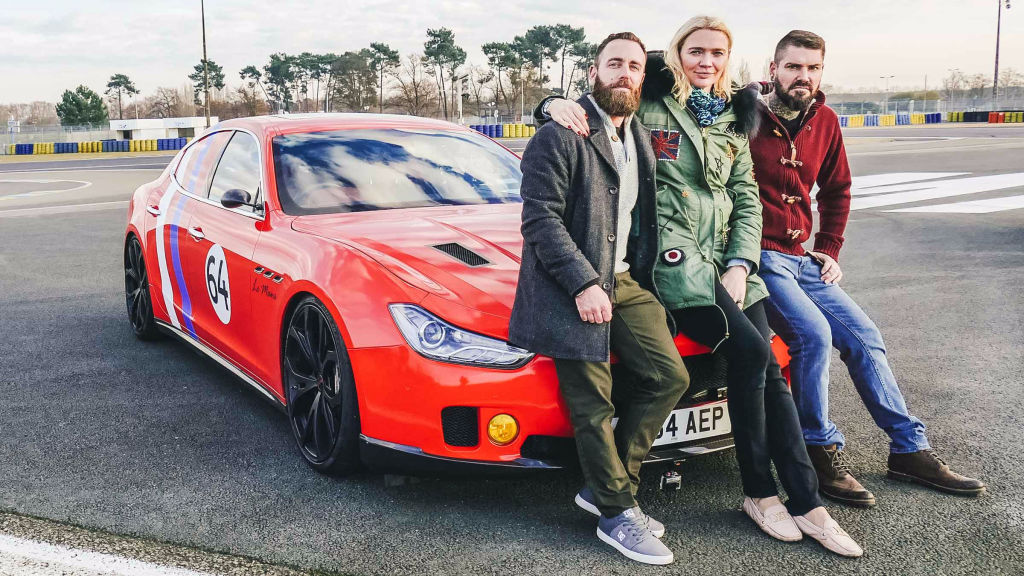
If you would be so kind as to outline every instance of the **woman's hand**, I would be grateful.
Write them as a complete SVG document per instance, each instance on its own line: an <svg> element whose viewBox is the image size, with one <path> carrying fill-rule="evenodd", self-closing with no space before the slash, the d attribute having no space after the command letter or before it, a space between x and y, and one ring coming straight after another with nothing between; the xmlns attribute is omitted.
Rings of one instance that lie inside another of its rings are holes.
<svg viewBox="0 0 1024 576"><path fill-rule="evenodd" d="M562 98L557 98L552 100L548 106L548 113L551 119L560 125L573 131L582 136L586 137L590 134L588 122L588 117L583 107L574 101Z"/></svg>
<svg viewBox="0 0 1024 576"><path fill-rule="evenodd" d="M721 281L724 287L732 299L740 309L742 309L746 293L746 288L747 270L742 266L731 266L721 277Z"/></svg>

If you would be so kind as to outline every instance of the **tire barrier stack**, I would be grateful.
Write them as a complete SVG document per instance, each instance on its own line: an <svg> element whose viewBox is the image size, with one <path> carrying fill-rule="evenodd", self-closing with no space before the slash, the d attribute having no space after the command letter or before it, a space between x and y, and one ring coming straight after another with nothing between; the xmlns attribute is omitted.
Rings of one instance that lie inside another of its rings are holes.
<svg viewBox="0 0 1024 576"><path fill-rule="evenodd" d="M996 112L980 111L964 112L948 112L946 121L951 122L976 123L1024 123L1024 112L1020 111L1008 111Z"/></svg>
<svg viewBox="0 0 1024 576"><path fill-rule="evenodd" d="M6 146L6 155L28 155L51 154L82 153L139 152L173 150L179 150L185 146L190 139L182 137L178 138L139 140L110 140L83 142L42 143L24 144L11 144Z"/></svg>
<svg viewBox="0 0 1024 576"><path fill-rule="evenodd" d="M482 134L491 138L528 138L533 136L536 131L536 126L525 124L486 124L484 125L469 125L470 128Z"/></svg>
<svg viewBox="0 0 1024 576"><path fill-rule="evenodd" d="M943 122L942 113L905 113L882 115L875 114L859 115L839 115L840 127L863 127L896 126L939 123ZM948 121L953 122L956 114L961 115L965 113L949 113Z"/></svg>
<svg viewBox="0 0 1024 576"><path fill-rule="evenodd" d="M1024 122L1024 112L1011 111L1009 112L990 112L988 116L988 123L1019 123Z"/></svg>

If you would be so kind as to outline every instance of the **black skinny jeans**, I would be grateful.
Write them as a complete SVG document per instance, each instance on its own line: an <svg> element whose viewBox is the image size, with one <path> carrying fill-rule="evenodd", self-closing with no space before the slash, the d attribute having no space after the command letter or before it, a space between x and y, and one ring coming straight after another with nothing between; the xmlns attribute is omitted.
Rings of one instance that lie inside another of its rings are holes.
<svg viewBox="0 0 1024 576"><path fill-rule="evenodd" d="M716 304L726 315L729 336L715 352L724 354L728 364L727 371L728 405L743 489L746 497L761 498L779 495L771 471L773 461L781 482L789 498L786 505L791 515L801 515L823 504L818 494L818 481L806 449L794 401L769 344L769 329L762 301L742 312L719 281L715 281ZM714 307L698 307L671 311L680 331L691 339L713 347L720 339L721 313Z"/></svg>

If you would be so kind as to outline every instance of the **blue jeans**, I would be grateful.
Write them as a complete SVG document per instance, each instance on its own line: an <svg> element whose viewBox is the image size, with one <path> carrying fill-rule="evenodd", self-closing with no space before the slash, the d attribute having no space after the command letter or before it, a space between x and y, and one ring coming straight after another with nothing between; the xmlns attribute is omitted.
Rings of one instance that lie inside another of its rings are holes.
<svg viewBox="0 0 1024 576"><path fill-rule="evenodd" d="M838 349L857 390L874 421L891 439L890 449L894 454L930 449L923 422L910 414L886 358L885 346L878 328L859 306L836 284L825 284L821 279L821 265L809 256L798 257L775 251L763 250L758 274L771 292L766 307L769 324L788 346L792 358L790 366L791 386L807 445L844 445L845 439L828 414L829 367L832 347Z"/></svg>

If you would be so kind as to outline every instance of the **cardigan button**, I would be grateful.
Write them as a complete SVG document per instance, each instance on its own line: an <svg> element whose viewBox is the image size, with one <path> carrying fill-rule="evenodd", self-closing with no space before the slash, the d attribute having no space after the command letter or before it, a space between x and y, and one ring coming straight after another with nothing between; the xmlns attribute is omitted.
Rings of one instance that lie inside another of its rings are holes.
<svg viewBox="0 0 1024 576"><path fill-rule="evenodd" d="M609 234L607 237L608 241L610 242L614 242L616 238L615 234Z"/></svg>
<svg viewBox="0 0 1024 576"><path fill-rule="evenodd" d="M605 282L602 284L602 288L605 290L610 290L611 288L611 284L607 282Z"/></svg>
<svg viewBox="0 0 1024 576"><path fill-rule="evenodd" d="M617 193L618 192L617 188L616 188L612 187L614 188L609 188L609 193L613 195Z"/></svg>

